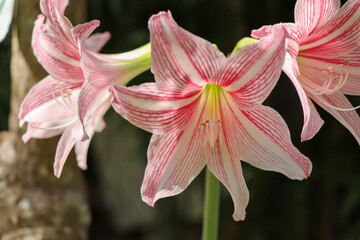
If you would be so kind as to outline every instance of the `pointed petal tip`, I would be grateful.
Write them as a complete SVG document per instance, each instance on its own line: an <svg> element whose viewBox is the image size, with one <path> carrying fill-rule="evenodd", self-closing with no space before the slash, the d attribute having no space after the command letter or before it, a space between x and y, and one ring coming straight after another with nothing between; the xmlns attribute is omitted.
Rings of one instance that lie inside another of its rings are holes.
<svg viewBox="0 0 360 240"><path fill-rule="evenodd" d="M55 168L54 171L55 178L56 177L59 179L61 175L61 171L60 170Z"/></svg>
<svg viewBox="0 0 360 240"><path fill-rule="evenodd" d="M151 207L154 207L155 203L155 200L154 199L147 196L144 196L142 193L142 201L144 202Z"/></svg>

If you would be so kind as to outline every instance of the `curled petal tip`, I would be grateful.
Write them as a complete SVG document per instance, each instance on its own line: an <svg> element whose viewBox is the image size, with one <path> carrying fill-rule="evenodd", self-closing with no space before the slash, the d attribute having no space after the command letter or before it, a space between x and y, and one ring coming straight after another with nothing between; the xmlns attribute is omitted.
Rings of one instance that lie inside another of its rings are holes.
<svg viewBox="0 0 360 240"><path fill-rule="evenodd" d="M233 215L233 219L236 221L241 221L245 220L245 216L246 216L245 212L244 212L239 215L238 213L234 213Z"/></svg>

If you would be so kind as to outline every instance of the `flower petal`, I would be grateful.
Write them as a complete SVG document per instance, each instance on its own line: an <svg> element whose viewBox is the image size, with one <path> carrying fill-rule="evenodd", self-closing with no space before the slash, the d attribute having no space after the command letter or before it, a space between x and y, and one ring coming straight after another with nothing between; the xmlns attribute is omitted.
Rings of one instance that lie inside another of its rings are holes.
<svg viewBox="0 0 360 240"><path fill-rule="evenodd" d="M327 111L334 117L343 125L350 131L357 141L360 146L360 118L355 110L347 111L340 111L333 108L329 107L329 105L337 108L348 109L353 107L349 101L342 93L338 91L330 95L325 95L325 94L318 96L310 94L309 95L314 101Z"/></svg>
<svg viewBox="0 0 360 240"><path fill-rule="evenodd" d="M210 170L222 183L229 191L233 201L235 209L233 215L234 220L238 221L245 219L245 209L248 203L249 199L249 194L243 175L240 161L239 156L230 151L230 150L226 144L230 144L226 141L217 140L214 147L210 147L210 145L204 150L205 154L205 157L208 161L208 166Z"/></svg>
<svg viewBox="0 0 360 240"><path fill-rule="evenodd" d="M359 46L360 26L360 1L356 0L348 0L332 18L323 25L315 30L300 46L301 55L308 56L315 56L325 58L335 58L344 54L352 51Z"/></svg>
<svg viewBox="0 0 360 240"><path fill-rule="evenodd" d="M197 89L190 88L186 90L173 88L169 86L159 86L159 84L151 83L146 83L139 86L127 87L118 87L114 86L110 90L113 96L112 105L117 112L126 119L135 125L147 131L152 132L155 134L163 134L175 130L182 130L188 122L198 105L198 101L201 91Z"/></svg>
<svg viewBox="0 0 360 240"><path fill-rule="evenodd" d="M331 17L335 15L339 8L341 3L339 0L298 0L295 7L295 23L307 29L308 33L312 32L312 31L328 21Z"/></svg>
<svg viewBox="0 0 360 240"><path fill-rule="evenodd" d="M285 56L287 31L281 26L275 29L273 34L263 38L257 43L246 46L238 51L238 52L227 60L227 64L222 68L219 71L213 78L220 79L220 85L233 94L239 100L239 104L247 105L260 104L266 99L275 85L281 73L281 69L283 65Z"/></svg>
<svg viewBox="0 0 360 240"><path fill-rule="evenodd" d="M35 55L46 71L50 73L54 77L61 80L68 82L82 82L84 78L82 71L80 67L80 56L77 48L74 44L64 37L60 35L49 34L49 26L46 24L44 24L44 15L39 15L37 20L35 21L35 25L33 30L32 41L32 45Z"/></svg>
<svg viewBox="0 0 360 240"><path fill-rule="evenodd" d="M312 168L310 160L298 151L291 142L289 130L285 122L276 111L268 107L259 105L252 110L242 112L230 98L226 98L226 104L222 104L222 109L224 113L223 129L225 139L230 152L239 157L243 160L260 169L279 172L292 179L302 179L309 176Z"/></svg>
<svg viewBox="0 0 360 240"><path fill-rule="evenodd" d="M297 77L300 75L298 65L296 61L288 54L286 54L285 61L283 68L283 70L291 80L297 92L301 102L303 110L304 117L304 121L301 136L301 140L304 141L308 140L314 137L315 135L320 129L324 122L321 118L314 106L301 85Z"/></svg>
<svg viewBox="0 0 360 240"><path fill-rule="evenodd" d="M26 121L32 122L36 122L57 121L60 119L65 119L73 115L76 111L76 103L81 84L77 83L76 84L66 83L56 80L50 76L48 76L36 84L32 88L27 95L23 101L20 107L19 120L20 118L20 126Z"/></svg>
<svg viewBox="0 0 360 240"><path fill-rule="evenodd" d="M89 138L86 128L87 123L89 119L93 117L94 113L100 109L104 112L97 117L101 120L110 105L110 95L109 91L105 88L98 88L86 80L83 85L77 102L78 106L78 113L79 119L83 126L83 130L79 137L83 141ZM97 120L94 121L97 122Z"/></svg>
<svg viewBox="0 0 360 240"><path fill-rule="evenodd" d="M41 12L47 17L47 23L50 27L50 31L56 36L66 42L73 42L73 39L71 33L72 24L71 23L64 15L64 11L67 4L67 1L61 3L57 0L56 1L52 0L41 0L40 3ZM60 9L57 8L59 7Z"/></svg>
<svg viewBox="0 0 360 240"><path fill-rule="evenodd" d="M87 168L87 158L88 150L90 145L91 139L89 139L83 142L76 142L75 146L75 150L77 162L78 165L81 169L86 170Z"/></svg>
<svg viewBox="0 0 360 240"><path fill-rule="evenodd" d="M103 33L99 33L91 35L85 42L85 43L84 47L89 50L93 52L99 52L103 47L109 40L111 38L111 34L109 32L105 32Z"/></svg>
<svg viewBox="0 0 360 240"><path fill-rule="evenodd" d="M65 130L60 139L57 146L54 165L54 175L59 178L66 160L69 154L76 142L76 140L72 135L72 128L81 128L81 125L78 123L74 123L74 124L70 126Z"/></svg>
<svg viewBox="0 0 360 240"><path fill-rule="evenodd" d="M64 14L66 8L68 4L68 0L53 0L55 5L58 10L60 14Z"/></svg>
<svg viewBox="0 0 360 240"><path fill-rule="evenodd" d="M199 133L196 127L197 122L195 122L183 131L177 132L172 132L168 134L152 136L148 151L148 165L147 165L141 189L142 200L152 207L158 199L171 196L178 194L184 190L200 172L204 167L206 163L203 154L203 149L200 142Z"/></svg>
<svg viewBox="0 0 360 240"><path fill-rule="evenodd" d="M92 20L92 21L82 24L80 24L71 29L72 36L74 36L74 40L77 40L73 42L76 42L78 45L78 49L81 49L81 47L89 37L92 32L100 25L100 21L96 20ZM79 55L81 55L81 50L79 50Z"/></svg>
<svg viewBox="0 0 360 240"><path fill-rule="evenodd" d="M67 126L68 125L56 122L55 124L46 122L47 123L34 123L28 124L26 133L22 136L22 139L24 143L28 142L31 138L35 138L40 139L48 138L61 134ZM64 127L56 127L60 125L64 125ZM55 125L56 129L50 129L54 127ZM71 123L71 121L69 121L69 126Z"/></svg>
<svg viewBox="0 0 360 240"><path fill-rule="evenodd" d="M154 73L156 82L162 82L166 84L203 86L209 80L216 71L225 61L225 56L214 48L211 43L186 31L177 25L170 13L163 12L152 16L149 21L149 25L152 53L152 72Z"/></svg>

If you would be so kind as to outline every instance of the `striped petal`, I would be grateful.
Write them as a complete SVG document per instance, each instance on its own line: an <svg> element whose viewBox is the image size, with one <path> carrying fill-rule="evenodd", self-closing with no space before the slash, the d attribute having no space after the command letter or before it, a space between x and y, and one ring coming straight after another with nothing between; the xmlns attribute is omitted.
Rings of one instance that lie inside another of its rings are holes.
<svg viewBox="0 0 360 240"><path fill-rule="evenodd" d="M64 15L64 11L68 1L62 2L59 0L41 0L40 3L41 12L45 15L47 19L47 23L45 24L49 25L50 29L50 33L65 41L66 42L72 43L74 42L71 34L71 28L73 27L70 21Z"/></svg>
<svg viewBox="0 0 360 240"><path fill-rule="evenodd" d="M331 17L335 15L339 8L341 3L340 0L298 0L295 7L295 23L307 29L308 33L312 32L315 29L327 22Z"/></svg>
<svg viewBox="0 0 360 240"><path fill-rule="evenodd" d="M226 141L217 140L213 148L209 146L204 150L205 157L208 161L208 165L209 169L222 183L228 190L233 200L235 209L233 215L234 220L238 221L245 219L245 209L248 203L249 199L249 193L242 173L242 169L239 156L235 152L230 149L229 145L236 144L230 141L233 139L226 139Z"/></svg>
<svg viewBox="0 0 360 240"><path fill-rule="evenodd" d="M281 69L283 65L286 49L286 42L287 32L284 27L274 28L274 32L273 34L263 38L257 43L246 46L240 50L233 56L229 58L223 68L222 67L214 77L215 79L219 79L219 85L231 93L239 102L239 104L248 105L261 104L266 98L268 96L275 85L281 73Z"/></svg>
<svg viewBox="0 0 360 240"><path fill-rule="evenodd" d="M314 137L315 135L320 129L324 122L321 118L311 101L304 90L297 76L300 76L298 65L296 61L288 53L285 58L285 62L283 67L283 71L285 72L292 82L297 92L301 102L303 110L304 120L301 136L301 140L304 141L308 140Z"/></svg>
<svg viewBox="0 0 360 240"><path fill-rule="evenodd" d="M354 136L360 146L360 118L355 110L349 111L339 111L333 107L344 109L349 109L353 107L347 98L340 92L337 92L330 95L325 95L325 94L318 96L309 94L310 97L318 104L327 111L349 130L353 136Z"/></svg>
<svg viewBox="0 0 360 240"><path fill-rule="evenodd" d="M60 35L49 34L49 26L43 23L45 19L43 15L39 15L37 19L33 30L32 41L32 45L35 55L46 71L50 73L54 77L61 80L68 82L82 82L84 78L82 71L80 67L80 58L79 53L77 47L70 42L65 38Z"/></svg>
<svg viewBox="0 0 360 240"><path fill-rule="evenodd" d="M78 113L79 119L83 126L83 130L82 133L79 133L79 139L83 140L83 141L89 138L89 136L87 132L86 127L88 121L93 118L95 112L100 110L98 109L108 105L108 106L101 117L102 117L110 106L110 94L107 88L99 88L92 85L89 81L85 81L81 89L77 104L78 106Z"/></svg>
<svg viewBox="0 0 360 240"><path fill-rule="evenodd" d="M192 181L200 172L204 167L206 163L203 154L203 149L200 141L199 132L196 127L197 122L195 121L184 130L161 135L154 135L152 136L148 151L148 165L147 165L141 189L142 200L152 207L158 199L175 195L181 193Z"/></svg>
<svg viewBox="0 0 360 240"><path fill-rule="evenodd" d="M44 79L35 85L31 89L22 103L20 107L19 120L20 118L20 126L26 121L33 122L38 122L57 121L61 119L65 119L71 117L76 111L76 103L80 89L81 85L79 84L71 84L56 80L50 76L49 76Z"/></svg>
<svg viewBox="0 0 360 240"><path fill-rule="evenodd" d="M336 15L335 15L328 21L320 27L313 31L309 38L304 41L300 47L301 55L307 56L308 55L326 58L335 58L339 55L351 52L359 46L360 27L360 1L356 0L348 0L341 8Z"/></svg>
<svg viewBox="0 0 360 240"><path fill-rule="evenodd" d="M169 86L163 86L153 83L146 83L139 86L127 87L120 87L114 86L111 90L113 96L112 105L117 112L126 119L135 125L147 131L157 134L163 134L171 131L182 130L189 121L192 115L195 111L198 105L201 90L190 88L186 90L182 89L173 88Z"/></svg>
<svg viewBox="0 0 360 240"><path fill-rule="evenodd" d="M285 122L276 111L268 107L260 105L253 109L248 111L243 111L237 107L236 102L230 98L226 98L222 103L223 119L222 124L225 141L230 152L233 156L247 162L260 169L279 172L292 179L298 179L300 180L309 176L311 172L312 166L310 160L298 151L291 142L289 130Z"/></svg>
<svg viewBox="0 0 360 240"><path fill-rule="evenodd" d="M211 43L203 39L192 34L178 26L169 13L162 12L151 17L149 21L149 26L151 43L152 59L152 72L154 73L156 82L167 84L203 86L207 81L211 81L213 75L225 61L225 56L214 48Z"/></svg>
<svg viewBox="0 0 360 240"><path fill-rule="evenodd" d="M360 96L360 60L359 62L360 57L360 45L359 47L350 53L345 56L341 57L344 61L349 63L349 75L347 80L345 84L341 89L341 91L345 94Z"/></svg>

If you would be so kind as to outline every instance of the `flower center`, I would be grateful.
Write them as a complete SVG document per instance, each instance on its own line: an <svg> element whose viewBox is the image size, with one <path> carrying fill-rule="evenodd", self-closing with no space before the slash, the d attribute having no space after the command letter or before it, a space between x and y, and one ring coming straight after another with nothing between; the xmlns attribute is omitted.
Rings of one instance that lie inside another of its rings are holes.
<svg viewBox="0 0 360 240"><path fill-rule="evenodd" d="M66 84L66 83L62 81L58 83L54 81L49 84L52 86L51 93L55 101L60 105L65 108L69 108L73 110L75 110L74 104L71 99L72 93L72 89L66 89L64 92L64 87ZM60 96L56 96L55 91L56 91L56 87L59 87L60 89Z"/></svg>
<svg viewBox="0 0 360 240"><path fill-rule="evenodd" d="M217 139L221 140L221 135L219 134L221 130L221 120L220 99L221 95L224 90L218 85L214 84L207 84L203 92L201 101L205 102L204 103L204 111L200 125L198 129L203 140L203 145L207 144L214 148Z"/></svg>

